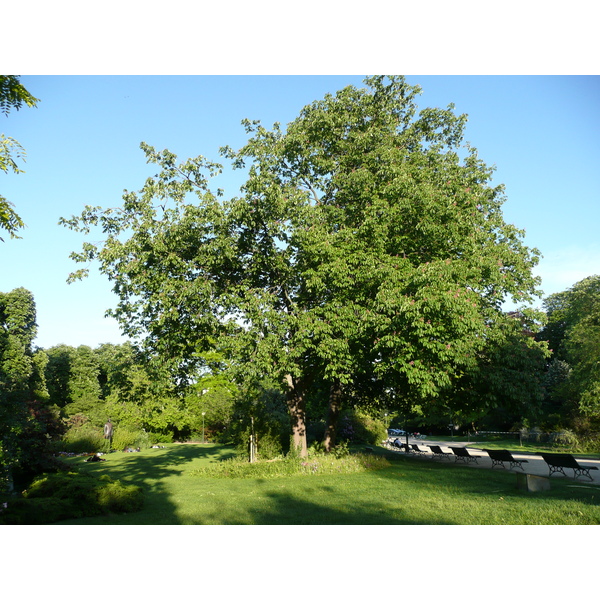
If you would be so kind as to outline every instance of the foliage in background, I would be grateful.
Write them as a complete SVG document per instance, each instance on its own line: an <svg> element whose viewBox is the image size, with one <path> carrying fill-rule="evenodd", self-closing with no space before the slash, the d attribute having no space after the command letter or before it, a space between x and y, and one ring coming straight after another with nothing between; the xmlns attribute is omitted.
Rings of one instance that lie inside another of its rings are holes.
<svg viewBox="0 0 600 600"><path fill-rule="evenodd" d="M122 428L137 431L145 430L159 441L168 441L185 438L190 435L189 414L184 399L179 395L163 372L148 363L129 342L121 345L103 344L95 349L85 346L73 347L60 344L45 351L48 357L45 373L51 402L56 405L67 422L80 415L93 427L101 428L110 417L116 429Z"/></svg>
<svg viewBox="0 0 600 600"><path fill-rule="evenodd" d="M99 428L86 424L80 426L70 427L63 436L60 441L55 444L57 451L77 454L86 453L105 452L109 451L108 442L103 436L103 431Z"/></svg>
<svg viewBox="0 0 600 600"><path fill-rule="evenodd" d="M290 448L290 435L291 431L289 415L286 408L285 396L275 387L267 381L261 384L249 385L239 390L235 401L233 414L228 432L231 441L236 445L239 455L243 457L249 457L250 451L250 436L254 436L257 446L257 454L260 459L268 460L282 455L288 452Z"/></svg>
<svg viewBox="0 0 600 600"><path fill-rule="evenodd" d="M552 415L562 415L561 419L553 417L555 421L575 425L583 433L587 430L600 428L600 275L595 275L581 280L566 291L551 295L543 302L548 316L548 323L538 337L547 340L555 359L550 363L546 379L546 404Z"/></svg>
<svg viewBox="0 0 600 600"><path fill-rule="evenodd" d="M226 439L228 435L227 431L234 417L235 405L235 399L238 392L238 388L227 375L226 371L217 372L210 374L203 375L198 382L190 386L185 399L185 416L187 425L192 434L198 437L203 434L205 440L217 440Z"/></svg>

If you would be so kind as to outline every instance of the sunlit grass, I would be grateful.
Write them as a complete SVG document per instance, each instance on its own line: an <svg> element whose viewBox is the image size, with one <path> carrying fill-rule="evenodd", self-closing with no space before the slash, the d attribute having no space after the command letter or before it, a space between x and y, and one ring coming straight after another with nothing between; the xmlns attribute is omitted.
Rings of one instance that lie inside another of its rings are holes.
<svg viewBox="0 0 600 600"><path fill-rule="evenodd" d="M108 474L123 481L141 485L145 491L145 503L142 512L68 521L62 523L92 524L378 524L598 524L600 520L600 488L566 479L553 479L551 491L533 493L517 490L515 473L447 464L380 451L363 457L365 467L348 472L335 472L335 464L330 465L330 470L308 468L289 473L281 472L281 466L235 465L241 471L247 469L253 475L241 477L224 476L225 463L219 462L233 457L231 448L214 445L169 445L164 449L126 455L119 453L109 455L105 463L85 463L72 458L81 468ZM376 455L388 457L389 463L377 463Z"/></svg>

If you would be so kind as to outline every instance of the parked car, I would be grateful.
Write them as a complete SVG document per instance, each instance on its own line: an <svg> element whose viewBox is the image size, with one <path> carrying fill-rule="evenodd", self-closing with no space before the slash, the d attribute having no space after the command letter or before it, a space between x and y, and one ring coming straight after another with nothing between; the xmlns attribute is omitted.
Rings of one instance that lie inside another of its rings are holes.
<svg viewBox="0 0 600 600"><path fill-rule="evenodd" d="M404 436L406 435L406 431L399 429L388 429L388 435L393 436Z"/></svg>

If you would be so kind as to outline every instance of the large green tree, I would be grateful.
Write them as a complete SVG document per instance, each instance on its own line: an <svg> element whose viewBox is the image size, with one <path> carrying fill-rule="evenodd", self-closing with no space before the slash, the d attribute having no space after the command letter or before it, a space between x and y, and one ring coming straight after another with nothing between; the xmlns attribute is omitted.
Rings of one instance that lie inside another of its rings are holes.
<svg viewBox="0 0 600 600"><path fill-rule="evenodd" d="M18 76L0 76L0 112L7 116L12 108L19 110L23 104L33 108L39 100L31 95L21 83ZM24 160L26 153L22 146L13 138L0 134L0 170L5 172L23 173L16 160ZM18 237L15 232L25 225L14 209L13 204L0 194L0 228L5 229L11 237Z"/></svg>
<svg viewBox="0 0 600 600"><path fill-rule="evenodd" d="M147 351L178 367L180 375L198 368L202 353L217 343L245 384L267 378L280 382L286 394L296 448L306 454L306 393L316 381L329 387L333 420L348 393L358 389L394 390L393 396L411 407L440 399L477 359L489 340L501 337L508 318L500 308L505 299L531 301L538 281L530 274L539 254L522 245L523 232L502 220L503 186L491 186L492 171L463 140L466 116L454 114L453 107L417 109L418 90L400 77L370 77L365 88L347 87L306 107L284 131L277 123L269 130L256 121L244 121L250 139L241 149L222 148L234 168L245 170L247 178L239 196L226 200L209 182L223 167L200 157L178 164L174 154L141 144L148 161L160 167L157 175L148 179L139 193L127 192L118 210L87 206L80 216L61 220L65 226L87 233L97 225L105 235L104 242L84 244L83 251L72 255L77 262L98 260L120 300L113 313L127 334L142 338ZM84 268L72 275L74 279L85 274Z"/></svg>
<svg viewBox="0 0 600 600"><path fill-rule="evenodd" d="M7 293L0 293L0 491L11 490L13 485L13 476L17 471L21 475L38 471L51 465L48 441L60 433L58 415L50 403L44 375L46 362L48 358L44 352L34 350L32 344L37 331L35 302L32 293L22 287Z"/></svg>

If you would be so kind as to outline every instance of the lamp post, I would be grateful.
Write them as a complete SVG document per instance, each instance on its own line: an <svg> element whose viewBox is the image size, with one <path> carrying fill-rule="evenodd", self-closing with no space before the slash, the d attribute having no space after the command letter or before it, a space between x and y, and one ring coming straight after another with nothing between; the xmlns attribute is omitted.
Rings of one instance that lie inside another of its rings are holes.
<svg viewBox="0 0 600 600"><path fill-rule="evenodd" d="M205 435L204 418L206 413L204 412L202 412L203 421L202 422L202 444L204 444L205 440Z"/></svg>

